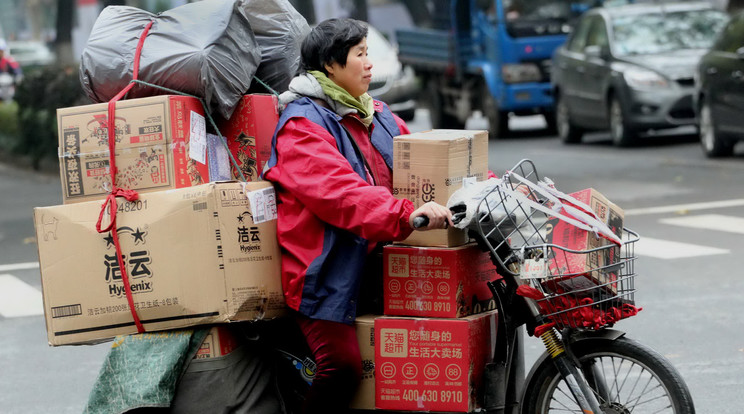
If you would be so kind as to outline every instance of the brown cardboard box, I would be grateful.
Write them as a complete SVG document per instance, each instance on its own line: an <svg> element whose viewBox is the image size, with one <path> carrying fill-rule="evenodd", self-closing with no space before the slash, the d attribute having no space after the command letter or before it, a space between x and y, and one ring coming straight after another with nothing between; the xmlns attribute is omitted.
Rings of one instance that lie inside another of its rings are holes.
<svg viewBox="0 0 744 414"><path fill-rule="evenodd" d="M598 285L603 285L604 290L611 294L617 294L617 273L617 269L608 267L619 260L620 250L619 246L589 253L576 253L566 252L560 249L554 249L554 256L550 262L550 274L555 275L571 275L571 276L552 278L546 282L548 287L559 287L568 291L590 289ZM546 236L547 242L573 250L581 251L594 249L612 244L608 239L596 237L593 233L588 232L556 218L551 218L546 226L549 230ZM593 187L569 194L575 199L589 206L601 221L606 224L617 236L622 237L624 213L622 209L610 201Z"/></svg>
<svg viewBox="0 0 744 414"><path fill-rule="evenodd" d="M204 111L198 99L184 96L165 95L161 96L119 101L116 105L116 144L117 186L126 189L134 189L140 192L179 188L210 182L207 162ZM57 109L57 120L59 128L59 159L64 203L69 203L103 198L110 190L111 186L107 120L108 120L107 103Z"/></svg>
<svg viewBox="0 0 744 414"><path fill-rule="evenodd" d="M486 131L450 130L433 130L429 131L394 137L393 193L396 197L409 199L418 207L430 201L445 205L452 194L462 186L463 178L475 176L478 181L487 179L488 169L488 135ZM434 230L423 232L415 232L400 244L420 246L451 247L468 243L467 233L463 230L451 228L446 230Z"/></svg>
<svg viewBox="0 0 744 414"><path fill-rule="evenodd" d="M487 363L491 362L497 331L497 310L461 318L436 318L380 317L375 320L376 406L378 410L450 412L473 412L482 405L483 372Z"/></svg>
<svg viewBox="0 0 744 414"><path fill-rule="evenodd" d="M243 183L229 182L141 194L139 200L130 203L118 198L117 226L120 242L137 312L147 331L158 331L195 325L275 317L285 311L280 275L280 254L276 237L274 190L268 182ZM51 345L101 342L120 334L131 334L136 332L126 297L111 235L98 233L95 227L101 208L101 201L87 202L34 209L48 338ZM246 193L254 198L254 206L246 197Z"/></svg>
<svg viewBox="0 0 744 414"><path fill-rule="evenodd" d="M231 153L247 181L256 181L261 173L271 154L271 143L275 129L278 123L279 116L278 109L278 99L275 95L259 94L250 94L244 96L240 101L232 116L229 120L220 120L218 128L227 141ZM242 182L242 177L231 163L232 178Z"/></svg>
<svg viewBox="0 0 744 414"><path fill-rule="evenodd" d="M416 247L393 245L385 246L383 250L383 263L384 315L428 317L461 317L496 308L493 296L486 282L500 278L487 252L482 252L475 243L451 248Z"/></svg>
<svg viewBox="0 0 744 414"><path fill-rule="evenodd" d="M350 409L365 410L375 410L375 336L374 321L379 316L370 314L357 317L355 322L357 338L359 344L362 361L362 379L359 387L350 405Z"/></svg>

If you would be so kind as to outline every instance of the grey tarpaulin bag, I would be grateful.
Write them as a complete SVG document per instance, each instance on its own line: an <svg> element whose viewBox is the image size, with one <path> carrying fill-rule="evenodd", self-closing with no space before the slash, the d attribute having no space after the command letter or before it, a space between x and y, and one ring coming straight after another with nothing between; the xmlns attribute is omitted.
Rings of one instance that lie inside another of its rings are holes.
<svg viewBox="0 0 744 414"><path fill-rule="evenodd" d="M300 47L303 40L309 32L310 28L304 17L294 9L288 0L245 0L245 6L249 20L261 50L262 58L256 73L256 77L267 84L276 91L283 92L287 90L290 81L296 74L300 64ZM262 92L267 92L254 82L251 89Z"/></svg>
<svg viewBox="0 0 744 414"><path fill-rule="evenodd" d="M96 102L105 102L111 99L131 81L135 51L142 31L150 21L154 21L141 51L139 79L143 81L201 97L210 108L229 118L243 94L248 90L261 60L261 51L247 16L244 0L209 0L184 5L156 15L136 8L124 6L109 6L103 10L96 21L81 57L80 78L85 93ZM163 90L137 85L126 97L135 98L168 93Z"/></svg>

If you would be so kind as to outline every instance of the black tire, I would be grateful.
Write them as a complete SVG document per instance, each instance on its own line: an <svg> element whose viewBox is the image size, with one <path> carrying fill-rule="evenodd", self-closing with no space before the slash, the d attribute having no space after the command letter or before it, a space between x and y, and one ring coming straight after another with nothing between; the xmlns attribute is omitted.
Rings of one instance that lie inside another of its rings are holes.
<svg viewBox="0 0 744 414"><path fill-rule="evenodd" d="M628 122L626 114L621 101L613 95L610 100L609 115L610 133L614 146L623 147L631 146L637 142L637 132Z"/></svg>
<svg viewBox="0 0 744 414"><path fill-rule="evenodd" d="M545 119L546 123L546 132L551 135L557 135L558 130L557 127L557 121L555 111L548 111L542 114Z"/></svg>
<svg viewBox="0 0 744 414"><path fill-rule="evenodd" d="M735 141L730 140L720 133L715 122L715 119L711 111L710 104L707 99L703 99L700 111L700 118L699 133L702 150L707 157L711 158L731 156L733 152Z"/></svg>
<svg viewBox="0 0 744 414"><path fill-rule="evenodd" d="M483 114L487 119L489 123L489 138L499 138L508 137L510 133L508 122L509 117L509 113L500 110L495 100L484 83L483 89L481 90L482 96L482 108Z"/></svg>
<svg viewBox="0 0 744 414"><path fill-rule="evenodd" d="M443 98L436 83L432 81L428 81L426 91L423 92L422 96L424 100L423 105L429 109L431 125L433 129L464 129L465 123L460 121L454 116L445 112Z"/></svg>
<svg viewBox="0 0 744 414"><path fill-rule="evenodd" d="M556 97L555 124L558 135L562 142L566 144L574 144L582 142L583 130L580 128L575 126L570 118L570 113L567 104L559 93Z"/></svg>
<svg viewBox="0 0 744 414"><path fill-rule="evenodd" d="M611 401L597 396L604 413L621 414L663 413L686 414L694 414L695 411L692 398L686 385L680 375L670 363L655 351L626 337L616 339L597 338L580 341L571 346L573 353L584 366L593 361L600 370L604 380L610 390ZM541 414L575 412L582 413L550 358L543 360L525 389L521 409L521 414ZM587 380L593 389L597 388L593 380Z"/></svg>

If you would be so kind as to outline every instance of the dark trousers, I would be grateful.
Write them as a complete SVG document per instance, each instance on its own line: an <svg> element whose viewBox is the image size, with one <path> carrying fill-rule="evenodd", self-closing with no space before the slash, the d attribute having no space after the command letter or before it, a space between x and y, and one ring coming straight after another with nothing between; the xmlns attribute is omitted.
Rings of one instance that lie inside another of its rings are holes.
<svg viewBox="0 0 744 414"><path fill-rule="evenodd" d="M347 412L348 406L358 387L362 374L362 367L360 351L356 335L355 326L342 323L308 318L303 316L298 316L298 324L306 339L317 366L317 371L306 397L304 408L304 414L311 414L321 413L334 414Z"/></svg>

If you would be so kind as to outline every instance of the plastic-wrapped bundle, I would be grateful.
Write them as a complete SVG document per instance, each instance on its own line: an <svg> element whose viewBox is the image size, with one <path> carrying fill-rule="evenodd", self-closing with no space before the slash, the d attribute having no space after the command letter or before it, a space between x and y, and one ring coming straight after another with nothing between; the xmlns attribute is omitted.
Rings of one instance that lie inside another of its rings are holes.
<svg viewBox="0 0 744 414"><path fill-rule="evenodd" d="M154 22L141 50L139 80L201 97L212 110L217 109L222 116L229 118L243 94L248 90L261 60L261 51L249 21L244 0L209 0L184 5L157 15L132 7L122 6L110 6L105 8L97 19L81 57L80 76L83 89L90 98L97 102L105 102L111 99L131 81L135 52L141 33L150 21ZM159 89L138 85L128 93L128 99L168 93Z"/></svg>
<svg viewBox="0 0 744 414"><path fill-rule="evenodd" d="M262 59L255 76L278 92L286 91L290 81L295 75L300 65L300 48L302 41L309 32L310 28L304 17L286 0L245 0L246 13L261 49ZM266 92L254 83L251 90Z"/></svg>

